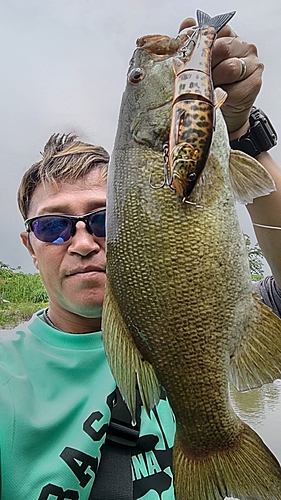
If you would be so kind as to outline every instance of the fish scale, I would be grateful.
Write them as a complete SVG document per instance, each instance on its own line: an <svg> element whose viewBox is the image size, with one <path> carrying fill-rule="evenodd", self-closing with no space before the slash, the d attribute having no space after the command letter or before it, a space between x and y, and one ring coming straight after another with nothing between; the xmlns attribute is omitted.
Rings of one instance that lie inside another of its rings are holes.
<svg viewBox="0 0 281 500"><path fill-rule="evenodd" d="M281 321L253 294L247 252L235 209L235 199L252 200L252 195L259 196L270 193L274 188L272 179L257 161L240 152L230 151L226 126L221 111L216 109L216 127L206 164L189 198L190 203L183 203L177 192L164 185L161 189L152 189L151 174L157 181L163 170L163 160L159 142L169 136L174 86L174 57L159 61L142 47L134 52L129 68L127 85L122 99L119 123L108 178L107 235L107 281L102 322L104 345L113 374L134 419L137 379L143 403L148 413L159 400L160 387L164 387L175 416L177 428L173 456L174 485L177 500L219 500L229 495L244 500L281 500L281 473L279 463L262 441L235 413L230 402L228 385L231 380L238 389L249 389L281 377ZM143 68L141 81L132 85L130 75L134 68Z"/></svg>

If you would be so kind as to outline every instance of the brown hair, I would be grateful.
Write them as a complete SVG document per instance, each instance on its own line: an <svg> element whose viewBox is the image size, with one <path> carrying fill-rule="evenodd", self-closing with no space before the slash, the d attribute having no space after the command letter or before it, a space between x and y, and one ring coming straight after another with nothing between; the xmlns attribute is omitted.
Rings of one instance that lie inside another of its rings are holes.
<svg viewBox="0 0 281 500"><path fill-rule="evenodd" d="M75 182L78 178L82 178L94 168L98 166L101 170L101 176L102 180L106 181L109 153L102 147L89 144L76 140L78 136L71 134L53 134L49 139L45 145L41 160L33 164L24 174L18 190L18 203L19 209L24 219L27 219L33 193L35 189L39 184L50 183L56 185L61 182Z"/></svg>

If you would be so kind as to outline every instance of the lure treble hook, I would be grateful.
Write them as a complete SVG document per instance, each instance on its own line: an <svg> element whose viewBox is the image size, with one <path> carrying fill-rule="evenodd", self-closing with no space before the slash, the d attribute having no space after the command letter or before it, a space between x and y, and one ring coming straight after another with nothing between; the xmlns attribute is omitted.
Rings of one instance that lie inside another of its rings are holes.
<svg viewBox="0 0 281 500"><path fill-rule="evenodd" d="M152 174L150 174L149 181L149 186L153 189L161 189L166 185L168 185L170 188L170 183L168 173L168 143L165 143L163 146L164 167L163 170L163 180L162 184L158 185L153 185L152 182Z"/></svg>

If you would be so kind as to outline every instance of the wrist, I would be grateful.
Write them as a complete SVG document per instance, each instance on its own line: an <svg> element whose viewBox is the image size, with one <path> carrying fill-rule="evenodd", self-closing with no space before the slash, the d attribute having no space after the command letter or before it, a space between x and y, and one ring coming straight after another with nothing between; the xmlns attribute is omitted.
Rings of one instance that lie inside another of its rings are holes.
<svg viewBox="0 0 281 500"><path fill-rule="evenodd" d="M266 114L260 109L253 106L249 118L249 123L247 131L239 137L234 138L230 137L230 145L232 149L241 151L255 158L262 153L269 150L277 144L277 134ZM240 134L241 129L239 129Z"/></svg>
<svg viewBox="0 0 281 500"><path fill-rule="evenodd" d="M238 139L242 136L247 133L250 127L249 118L240 128L236 130L229 133L229 140L232 141L236 139Z"/></svg>

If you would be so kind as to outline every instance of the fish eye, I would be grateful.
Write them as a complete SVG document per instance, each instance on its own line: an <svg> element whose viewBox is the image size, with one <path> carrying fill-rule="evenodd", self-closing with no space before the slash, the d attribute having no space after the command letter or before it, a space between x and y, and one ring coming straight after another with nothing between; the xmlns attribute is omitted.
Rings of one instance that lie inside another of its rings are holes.
<svg viewBox="0 0 281 500"><path fill-rule="evenodd" d="M136 84L143 80L145 76L145 71L141 68L135 68L129 73L128 80L129 82L133 84Z"/></svg>

